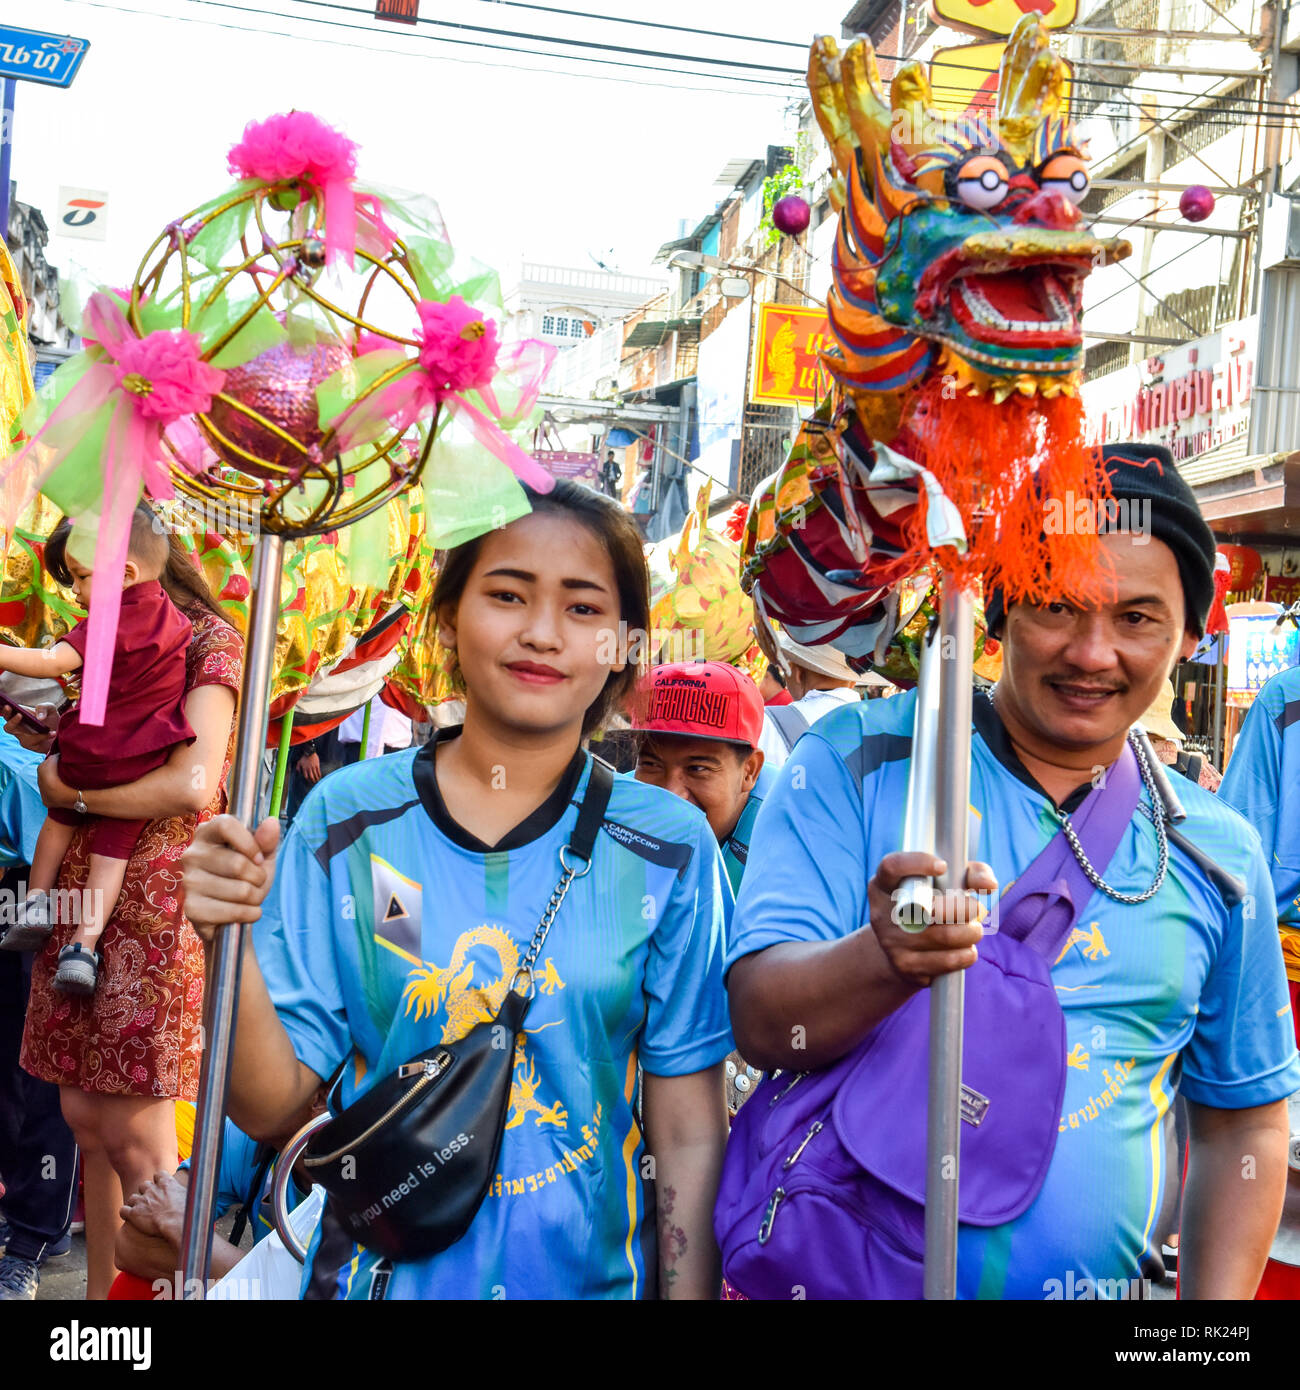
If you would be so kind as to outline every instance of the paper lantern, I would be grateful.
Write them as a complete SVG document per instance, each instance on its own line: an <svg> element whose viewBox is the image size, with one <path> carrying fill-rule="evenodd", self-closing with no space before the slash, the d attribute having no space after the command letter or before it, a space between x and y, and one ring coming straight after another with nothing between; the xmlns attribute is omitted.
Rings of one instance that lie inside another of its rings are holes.
<svg viewBox="0 0 1300 1390"><path fill-rule="evenodd" d="M1247 593L1252 589L1262 570L1262 561L1257 551L1252 548L1238 545L1225 545L1218 547L1218 552L1226 557L1230 566L1229 593Z"/></svg>

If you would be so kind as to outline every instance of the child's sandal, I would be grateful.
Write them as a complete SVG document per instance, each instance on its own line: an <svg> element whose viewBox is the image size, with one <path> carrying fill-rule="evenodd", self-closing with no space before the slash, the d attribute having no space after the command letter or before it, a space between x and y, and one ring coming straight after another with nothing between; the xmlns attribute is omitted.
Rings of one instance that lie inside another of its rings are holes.
<svg viewBox="0 0 1300 1390"><path fill-rule="evenodd" d="M59 952L57 969L52 982L54 989L64 993L80 995L89 995L94 993L97 984L99 960L98 954L88 951L78 943L71 943Z"/></svg>

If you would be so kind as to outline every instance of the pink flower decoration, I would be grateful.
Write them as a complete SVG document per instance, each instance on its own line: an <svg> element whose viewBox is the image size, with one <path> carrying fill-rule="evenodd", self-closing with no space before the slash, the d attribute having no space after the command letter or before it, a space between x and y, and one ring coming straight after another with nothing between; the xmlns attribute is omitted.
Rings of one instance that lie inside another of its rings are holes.
<svg viewBox="0 0 1300 1390"><path fill-rule="evenodd" d="M293 111L246 125L242 140L229 151L229 170L238 177L273 182L298 179L320 186L341 180L349 180L355 175L357 146L354 142L309 112Z"/></svg>
<svg viewBox="0 0 1300 1390"><path fill-rule="evenodd" d="M436 400L485 387L493 380L499 345L496 324L477 312L458 295L444 303L423 299L418 307L422 327L415 336L421 345L419 360L428 377Z"/></svg>
<svg viewBox="0 0 1300 1390"><path fill-rule="evenodd" d="M131 1075L134 1080L139 1083L147 1082L148 1074L143 1065L137 1064L131 1070Z"/></svg>
<svg viewBox="0 0 1300 1390"><path fill-rule="evenodd" d="M190 414L205 413L211 409L213 394L221 390L224 373L202 360L199 339L187 332L158 330L141 339L126 338L116 355L115 374L118 387L132 394L135 411L144 419L158 421L165 427Z"/></svg>

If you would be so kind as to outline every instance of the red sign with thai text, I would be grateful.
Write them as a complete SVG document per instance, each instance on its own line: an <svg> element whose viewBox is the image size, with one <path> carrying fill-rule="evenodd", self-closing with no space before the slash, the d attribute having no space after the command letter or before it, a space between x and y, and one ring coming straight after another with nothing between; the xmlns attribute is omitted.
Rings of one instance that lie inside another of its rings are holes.
<svg viewBox="0 0 1300 1390"><path fill-rule="evenodd" d="M1167 444L1176 460L1188 459L1244 434L1249 426L1258 320L1253 318L1223 327L1205 338L1170 349L1145 361L1084 382L1081 394L1086 409L1088 443L1128 442Z"/></svg>

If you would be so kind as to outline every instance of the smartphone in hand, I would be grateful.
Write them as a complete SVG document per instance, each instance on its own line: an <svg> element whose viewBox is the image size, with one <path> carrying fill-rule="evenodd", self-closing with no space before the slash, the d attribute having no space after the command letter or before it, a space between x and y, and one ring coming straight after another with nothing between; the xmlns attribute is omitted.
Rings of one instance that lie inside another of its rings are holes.
<svg viewBox="0 0 1300 1390"><path fill-rule="evenodd" d="M11 716L16 715L34 732L48 734L52 734L56 731L32 711L22 707L0 692L0 712L3 712L5 723Z"/></svg>

